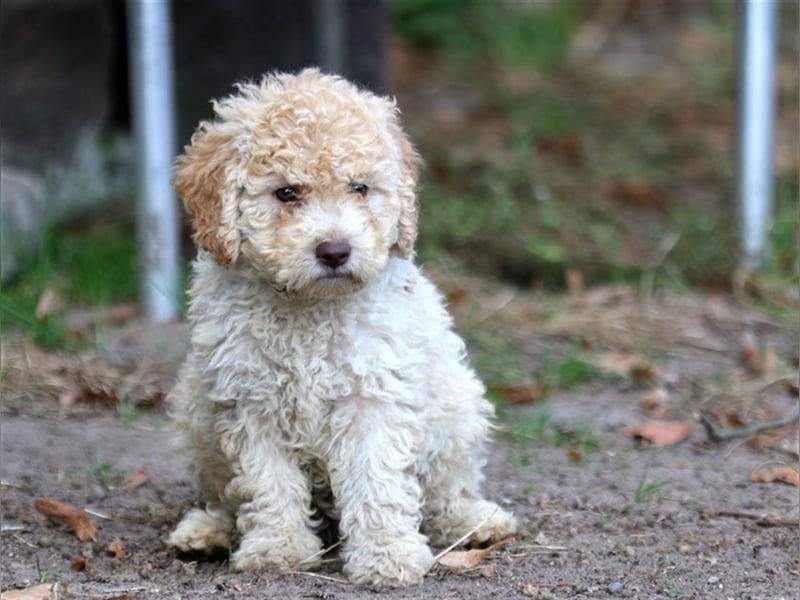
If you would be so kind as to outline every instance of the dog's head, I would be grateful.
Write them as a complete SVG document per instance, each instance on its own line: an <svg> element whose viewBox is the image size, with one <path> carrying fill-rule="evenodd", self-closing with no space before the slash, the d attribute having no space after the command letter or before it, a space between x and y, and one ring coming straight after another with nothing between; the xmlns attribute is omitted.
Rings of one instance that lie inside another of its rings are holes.
<svg viewBox="0 0 800 600"><path fill-rule="evenodd" d="M174 185L192 218L194 241L224 267L246 265L283 290L300 293L320 288L343 291L361 285L382 271L391 256L410 257L416 237L418 211L415 193L419 158L399 124L399 113L394 102L359 89L344 80L309 68L296 75L280 74L265 77L260 83L238 84L238 93L213 103L216 119L202 122L174 166Z"/></svg>

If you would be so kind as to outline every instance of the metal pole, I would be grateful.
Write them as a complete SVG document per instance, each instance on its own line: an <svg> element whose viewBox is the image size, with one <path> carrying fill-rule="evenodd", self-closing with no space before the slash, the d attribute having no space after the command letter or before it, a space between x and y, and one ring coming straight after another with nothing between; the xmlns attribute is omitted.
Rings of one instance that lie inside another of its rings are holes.
<svg viewBox="0 0 800 600"><path fill-rule="evenodd" d="M762 267L766 256L766 238L771 225L773 194L773 148L775 101L775 76L777 33L776 25L778 4L777 0L740 0L739 101L737 175L737 192L740 209L741 237L743 267L752 273Z"/></svg>
<svg viewBox="0 0 800 600"><path fill-rule="evenodd" d="M314 8L315 12L318 48L318 64L326 73L344 74L344 33L343 29L345 18L343 0L315 0Z"/></svg>
<svg viewBox="0 0 800 600"><path fill-rule="evenodd" d="M130 52L132 111L138 154L138 174L137 222L141 268L141 301L145 317L152 322L165 322L176 318L178 314L179 282L177 202L171 186L171 166L175 153L175 128L171 42L170 0L127 0Z"/></svg>

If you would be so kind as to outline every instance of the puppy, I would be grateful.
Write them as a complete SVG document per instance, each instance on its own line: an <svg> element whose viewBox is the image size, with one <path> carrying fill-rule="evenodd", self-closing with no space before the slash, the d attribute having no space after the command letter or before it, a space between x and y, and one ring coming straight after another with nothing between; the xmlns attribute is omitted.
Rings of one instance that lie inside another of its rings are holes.
<svg viewBox="0 0 800 600"><path fill-rule="evenodd" d="M194 263L190 299L191 348L168 403L199 488L199 507L189 511L169 538L170 545L187 552L230 548L235 569L256 570L272 566L308 568L318 561L323 544L318 534L324 523L337 523L345 574L353 582L385 587L419 583L434 562L429 545L443 547L467 535L466 543L484 543L516 532L515 517L481 496L483 450L493 409L484 397L484 387L466 363L464 343L453 331L441 296L412 260L418 213L415 191L418 157L401 128L396 103L359 89L342 79L311 69L295 74L274 74L257 83L239 84L237 93L214 103L215 120L202 122L174 168L175 187L191 216L198 255Z"/></svg>

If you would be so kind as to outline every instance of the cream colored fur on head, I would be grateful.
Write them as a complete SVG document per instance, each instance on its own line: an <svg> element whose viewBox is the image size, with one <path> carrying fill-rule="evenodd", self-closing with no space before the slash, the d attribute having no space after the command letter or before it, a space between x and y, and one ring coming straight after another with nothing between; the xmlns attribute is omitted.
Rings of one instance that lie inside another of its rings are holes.
<svg viewBox="0 0 800 600"><path fill-rule="evenodd" d="M386 587L419 583L433 563L429 545L443 547L467 535L467 543L483 543L514 533L514 517L480 495L484 451L492 411L480 382L466 363L464 343L453 331L440 294L412 261L417 221L416 187L418 158L401 128L395 103L359 89L342 79L310 69L295 75L279 74L239 86L236 94L214 103L215 120L202 122L175 168L175 186L192 217L194 238L199 247L190 292L191 349L168 403L199 486L199 506L190 510L168 540L182 552L230 549L235 569L254 570L272 566L307 569L319 561L322 526L337 523L345 574L354 582Z"/></svg>

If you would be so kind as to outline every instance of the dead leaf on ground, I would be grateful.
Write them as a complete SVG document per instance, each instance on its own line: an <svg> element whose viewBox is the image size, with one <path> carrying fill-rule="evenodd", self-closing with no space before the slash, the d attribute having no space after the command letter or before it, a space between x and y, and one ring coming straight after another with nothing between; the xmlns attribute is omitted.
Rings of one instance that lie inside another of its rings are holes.
<svg viewBox="0 0 800 600"><path fill-rule="evenodd" d="M461 571L473 569L478 566L488 556L499 547L513 542L516 539L512 536L499 541L486 548L481 549L459 550L452 550L439 557L436 562L450 569Z"/></svg>
<svg viewBox="0 0 800 600"><path fill-rule="evenodd" d="M128 491L134 489L143 485L149 481L149 476L146 467L141 468L130 472L125 475L121 489L121 491Z"/></svg>
<svg viewBox="0 0 800 600"><path fill-rule="evenodd" d="M596 366L602 371L628 378L637 383L646 383L654 380L656 375L655 370L651 362L645 358L630 352L609 351L599 356L596 361Z"/></svg>
<svg viewBox="0 0 800 600"><path fill-rule="evenodd" d="M71 564L74 571L80 572L84 571L88 563L87 559L81 555L73 555L71 558Z"/></svg>
<svg viewBox="0 0 800 600"><path fill-rule="evenodd" d="M607 192L610 197L615 200L627 204L664 212L666 204L664 193L648 182L637 180L629 180L625 181L614 181L607 184Z"/></svg>
<svg viewBox="0 0 800 600"><path fill-rule="evenodd" d="M0 600L57 600L65 597L67 592L67 584L62 582L52 583L41 584L28 588L17 590L8 590L0 593Z"/></svg>
<svg viewBox="0 0 800 600"><path fill-rule="evenodd" d="M447 304L452 310L464 304L469 298L469 293L464 287L454 287L447 292L446 299Z"/></svg>
<svg viewBox="0 0 800 600"><path fill-rule="evenodd" d="M584 295L585 287L583 274L579 268L569 267L565 271L565 279L569 296L574 299L582 297Z"/></svg>
<svg viewBox="0 0 800 600"><path fill-rule="evenodd" d="M754 375L761 376L771 376L775 374L778 361L777 357L773 349L768 345L762 345L758 344L755 338L750 332L744 335L743 354L743 362L748 371Z"/></svg>
<svg viewBox="0 0 800 600"><path fill-rule="evenodd" d="M786 441L789 447L797 448L797 424L795 424L756 434L747 439L748 443L752 448L759 450L766 448L775 448L780 446L780 443ZM794 433L794 443L786 438Z"/></svg>
<svg viewBox="0 0 800 600"><path fill-rule="evenodd" d="M749 480L755 482L763 482L768 483L775 482L779 482L800 487L800 472L794 468L784 465L772 468L764 471L754 470L749 474Z"/></svg>
<svg viewBox="0 0 800 600"><path fill-rule="evenodd" d="M120 559L124 557L125 552L125 548L124 544L120 538L116 538L106 546L106 550L109 554L113 555L116 559Z"/></svg>
<svg viewBox="0 0 800 600"><path fill-rule="evenodd" d="M649 421L637 427L633 428L628 431L629 435L636 439L645 440L655 445L671 445L679 443L688 437L692 427L691 423L682 421Z"/></svg>
<svg viewBox="0 0 800 600"><path fill-rule="evenodd" d="M43 319L60 311L64 306L64 302L55 289L48 287L43 291L38 300L35 312L37 319Z"/></svg>
<svg viewBox="0 0 800 600"><path fill-rule="evenodd" d="M643 395L639 403L639 407L644 414L651 418L662 419L674 417L674 408L669 406L671 398L668 390L663 387L657 387L652 389Z"/></svg>
<svg viewBox="0 0 800 600"><path fill-rule="evenodd" d="M538 383L524 385L496 385L491 387L491 391L499 395L506 404L515 405L533 404L547 397L550 392L550 388L546 384Z"/></svg>
<svg viewBox="0 0 800 600"><path fill-rule="evenodd" d="M34 507L42 514L51 519L64 523L74 531L79 540L84 541L91 540L96 542L96 537L97 529L96 525L86 512L72 505L49 498L41 497L34 500Z"/></svg>
<svg viewBox="0 0 800 600"><path fill-rule="evenodd" d="M581 138L574 132L567 132L560 135L541 138L536 141L536 148L540 153L550 155L558 159L564 160L573 164L580 164L583 159L583 146Z"/></svg>

